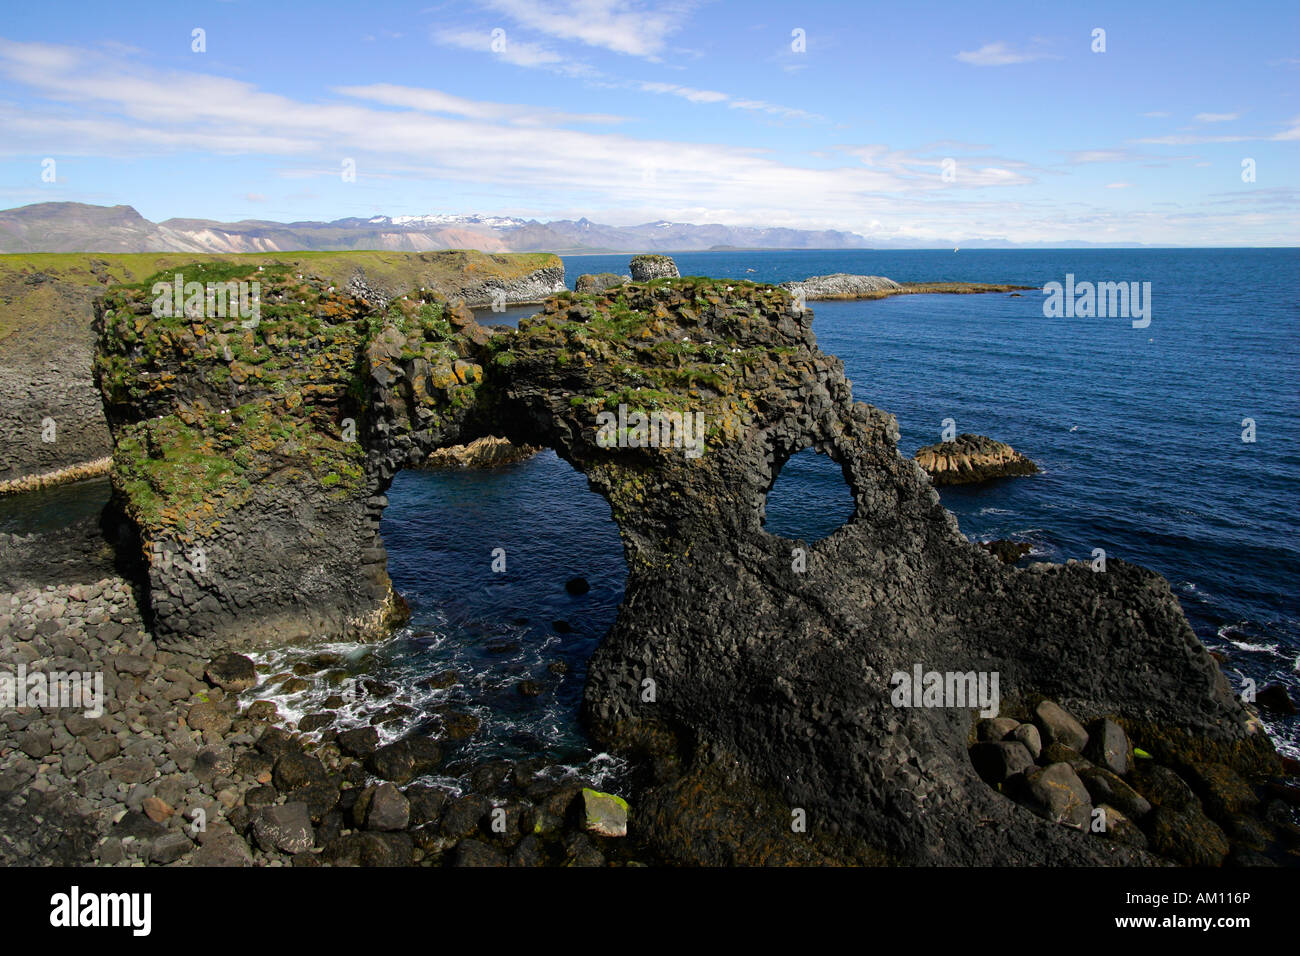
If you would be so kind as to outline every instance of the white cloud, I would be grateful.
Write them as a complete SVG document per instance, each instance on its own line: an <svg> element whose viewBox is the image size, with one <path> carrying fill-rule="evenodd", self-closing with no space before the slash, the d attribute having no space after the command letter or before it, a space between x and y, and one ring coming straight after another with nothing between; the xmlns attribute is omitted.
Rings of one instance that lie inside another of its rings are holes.
<svg viewBox="0 0 1300 956"><path fill-rule="evenodd" d="M1282 141L1289 141L1300 140L1300 116L1297 116L1288 121L1288 128L1274 135L1271 139Z"/></svg>
<svg viewBox="0 0 1300 956"><path fill-rule="evenodd" d="M1134 184L1129 182L1114 182L1106 185L1106 189L1125 189L1134 187Z"/></svg>
<svg viewBox="0 0 1300 956"><path fill-rule="evenodd" d="M1138 158L1132 151L1124 149L1094 149L1071 152L1067 157L1066 163L1074 165L1097 163L1126 162Z"/></svg>
<svg viewBox="0 0 1300 956"><path fill-rule="evenodd" d="M639 84L639 89L644 92L674 95L695 103L726 103L729 108L766 113L788 119L825 121L825 117L804 110L771 103L761 100L737 98L722 92L710 90L702 90L670 83L645 81Z"/></svg>
<svg viewBox="0 0 1300 956"><path fill-rule="evenodd" d="M539 44L517 40L507 35L497 51L493 49L493 38L490 31L456 30L438 30L432 37L441 44L478 52L515 66L530 68L541 68L572 76L594 75L596 71L587 64L573 60Z"/></svg>
<svg viewBox="0 0 1300 956"><path fill-rule="evenodd" d="M733 99L728 104L730 108L762 112L780 116L787 119L795 119L815 121L825 121L825 116L803 110L770 103L761 100L741 99Z"/></svg>
<svg viewBox="0 0 1300 956"><path fill-rule="evenodd" d="M692 9L692 4L667 2L645 4L622 0L486 0L487 7L505 15L519 25L558 39L571 40L619 53L655 59L663 50L668 38L679 30Z"/></svg>
<svg viewBox="0 0 1300 956"><path fill-rule="evenodd" d="M640 87L641 91L662 94L669 94L683 98L691 102L702 103L710 103L727 101L731 98L726 94L718 91L702 90L661 82L641 82Z"/></svg>
<svg viewBox="0 0 1300 956"><path fill-rule="evenodd" d="M1217 136L1189 135L1169 135L1160 137L1141 138L1135 141L1142 144L1161 145L1196 145L1239 142L1248 141L1256 137L1223 135Z"/></svg>
<svg viewBox="0 0 1300 956"><path fill-rule="evenodd" d="M1015 64L1047 58L1057 58L1045 52L1024 50L1018 51L1011 48L1007 43L1000 41L986 44L977 50L960 52L955 55L956 60L975 66L998 66Z"/></svg>
<svg viewBox="0 0 1300 956"><path fill-rule="evenodd" d="M410 87L381 83L362 86L335 87L334 91L345 96L368 100L390 106L402 107L433 113L446 113L474 119L500 121L526 125L563 124L613 124L624 122L623 118L606 114L576 114L519 104L503 104L472 100L434 89Z"/></svg>
<svg viewBox="0 0 1300 956"><path fill-rule="evenodd" d="M1240 114L1236 113L1213 113L1203 112L1195 115L1194 119L1200 123L1214 123L1231 121L1238 119Z"/></svg>

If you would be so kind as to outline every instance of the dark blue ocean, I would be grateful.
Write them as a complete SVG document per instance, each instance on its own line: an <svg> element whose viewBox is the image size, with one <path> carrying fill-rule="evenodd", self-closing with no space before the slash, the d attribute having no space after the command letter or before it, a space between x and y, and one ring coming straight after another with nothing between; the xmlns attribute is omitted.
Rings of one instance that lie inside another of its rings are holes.
<svg viewBox="0 0 1300 956"><path fill-rule="evenodd" d="M1023 294L901 296L877 301L812 303L820 347L842 358L857 399L885 409L898 418L903 455L940 439L944 422L1010 443L1042 467L1039 475L941 491L942 500L972 539L1012 538L1032 545L1031 560L1091 559L1095 547L1167 576L1199 637L1225 659L1232 680L1283 681L1300 697L1300 546L1293 494L1300 480L1300 249L1231 250L825 251L684 253L674 256L682 273L775 282L834 272L881 274L902 281L971 280L1033 285ZM447 783L481 759L539 757L600 777L618 766L592 750L576 722L587 659L615 618L626 574L620 542L607 505L572 468L548 451L531 460L487 472L404 471L395 478L382 527L393 579L413 609L411 625L383 645L345 648L354 671L377 676L396 689L389 699L357 705L347 724L394 717L380 732L394 738L442 707L479 718L479 730L455 751ZM852 504L836 466L808 451L789 461L768 501L768 529L792 537L821 537L850 515ZM1151 282L1150 327L1137 330L1124 318L1044 318L1041 286L1071 273L1077 280ZM565 257L569 285L582 272L627 271L628 255ZM1300 756L1300 718L1266 719L1281 748ZM314 690L279 702L289 717L320 705ZM570 597L564 583L577 575L589 580L589 593ZM535 310L527 306L481 320L512 323ZM285 650L266 663L287 666L307 651ZM504 548L506 573L492 572L492 552ZM1243 418L1255 420L1255 442L1243 442Z"/></svg>

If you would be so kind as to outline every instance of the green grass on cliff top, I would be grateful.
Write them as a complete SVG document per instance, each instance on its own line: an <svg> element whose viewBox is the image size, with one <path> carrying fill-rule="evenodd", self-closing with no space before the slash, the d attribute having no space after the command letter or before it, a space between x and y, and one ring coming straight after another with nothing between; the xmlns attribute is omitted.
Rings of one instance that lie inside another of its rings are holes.
<svg viewBox="0 0 1300 956"><path fill-rule="evenodd" d="M93 300L113 284L136 285L165 271L183 271L185 266L216 263L279 264L317 274L342 286L361 268L371 286L393 291L423 286L451 296L488 278L517 279L543 268L561 266L559 257L549 253L488 254L472 250L448 250L419 253L383 251L324 251L228 254L172 253L30 253L0 254L0 358L10 345L21 345L29 350L55 347L48 337L69 334L90 341L89 322Z"/></svg>

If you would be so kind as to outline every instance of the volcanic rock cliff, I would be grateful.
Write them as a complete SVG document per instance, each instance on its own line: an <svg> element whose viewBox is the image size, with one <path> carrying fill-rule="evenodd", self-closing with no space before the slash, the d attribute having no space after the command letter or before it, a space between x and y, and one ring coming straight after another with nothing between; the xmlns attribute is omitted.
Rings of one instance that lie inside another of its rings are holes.
<svg viewBox="0 0 1300 956"><path fill-rule="evenodd" d="M7 398L0 407L0 488L24 488L39 476L77 477L89 463L108 456L111 443L100 400L90 378L95 339L92 329L94 302L111 284L140 282L158 273L170 282L176 271L243 263L251 278L256 266L282 266L294 273L312 273L382 308L390 298L423 286L473 307L537 302L565 288L562 260L550 254L488 255L470 250L427 253L369 252L286 253L197 257L193 254L64 254L30 253L0 256L0 392Z"/></svg>
<svg viewBox="0 0 1300 956"><path fill-rule="evenodd" d="M666 858L700 862L1117 863L1151 861L1141 851L1036 817L980 780L968 753L976 714L963 707L895 707L890 676L913 670L998 674L1003 712L1028 712L1049 696L1084 721L1110 715L1141 748L1164 761L1217 761L1247 772L1272 767L1274 751L1190 628L1165 580L1114 558L1101 574L1082 564L1015 569L965 539L920 467L899 455L894 417L853 399L840 361L818 350L809 312L775 287L694 279L658 279L588 295L558 294L516 329L484 329L467 310L419 289L374 308L325 283L286 272L266 276L260 325L152 317L144 287L116 288L100 306L97 377L116 442L113 479L128 538L146 561L150 620L160 644L198 652L307 637L379 634L400 615L378 529L393 474L439 448L490 435L557 450L607 499L623 539L630 575L617 621L590 661L584 716L592 733L606 745L640 755L649 775L634 824L651 833ZM810 446L838 463L855 499L854 517L825 540L804 544L763 530L765 498L786 460ZM700 457L632 428L604 441L597 416L621 407L672 423L702 414L706 449Z"/></svg>

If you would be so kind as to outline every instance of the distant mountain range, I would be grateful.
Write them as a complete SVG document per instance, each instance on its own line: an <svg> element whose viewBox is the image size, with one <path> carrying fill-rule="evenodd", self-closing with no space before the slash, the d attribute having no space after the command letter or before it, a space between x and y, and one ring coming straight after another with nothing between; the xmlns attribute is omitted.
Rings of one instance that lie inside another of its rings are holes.
<svg viewBox="0 0 1300 956"><path fill-rule="evenodd" d="M510 217L444 214L340 219L329 222L306 221L287 223L258 220L231 222L175 218L156 223L144 218L131 205L101 206L71 202L52 202L0 211L0 252L175 252L230 253L296 251L387 250L421 252L449 249L475 249L485 252L621 253L701 251L727 249L822 249L999 248L1087 247L1095 244L1079 241L1025 245L999 240L910 240L872 239L846 231L745 227L660 221L632 226L609 226L583 219L542 222ZM1110 247L1129 247L1141 244L1119 243Z"/></svg>
<svg viewBox="0 0 1300 956"><path fill-rule="evenodd" d="M658 222L626 227L604 225L584 219L543 222L516 218L467 215L433 215L339 219L331 222L278 222L250 220L228 223L206 220L173 218L156 224L142 217L133 207L122 205L109 207L67 202L37 204L0 211L0 252L178 252L231 253L303 250L386 250L418 252L470 248L488 252L545 252L568 253L672 251L694 251L718 248L868 248L867 239L849 232Z"/></svg>

